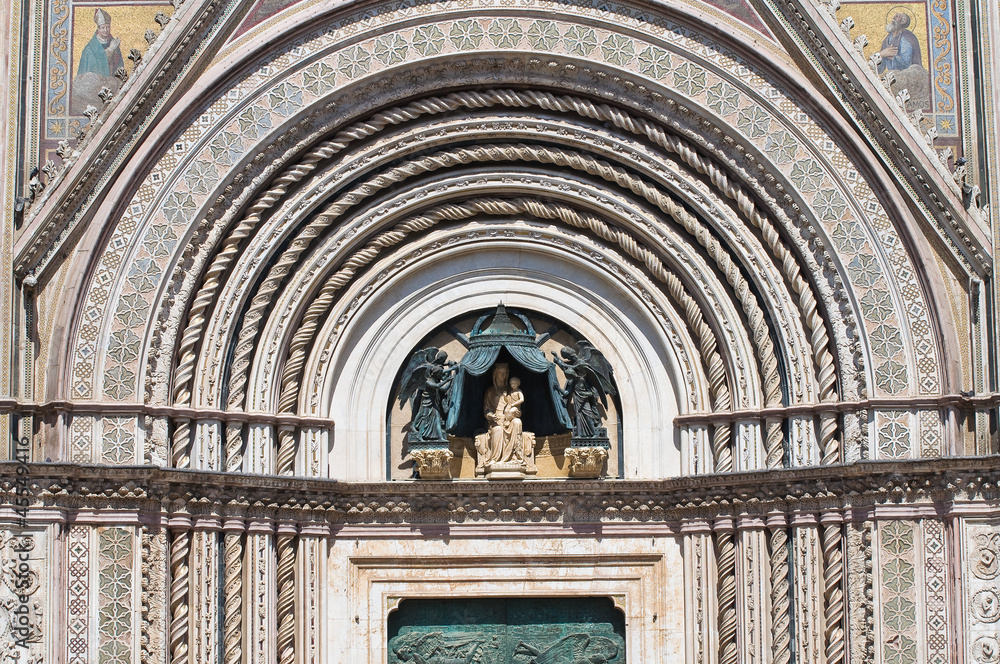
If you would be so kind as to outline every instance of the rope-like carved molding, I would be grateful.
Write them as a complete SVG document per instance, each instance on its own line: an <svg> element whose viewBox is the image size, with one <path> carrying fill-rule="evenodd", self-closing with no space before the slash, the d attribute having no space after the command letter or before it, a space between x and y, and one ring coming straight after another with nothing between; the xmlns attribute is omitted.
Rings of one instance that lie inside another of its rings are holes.
<svg viewBox="0 0 1000 664"><path fill-rule="evenodd" d="M732 520L724 520L716 523L715 542L716 550L718 616L719 664L734 664L738 661L737 622L736 559L736 547Z"/></svg>
<svg viewBox="0 0 1000 664"><path fill-rule="evenodd" d="M772 407L781 403L780 377L767 322L745 278L717 239L690 213L670 197L624 170L592 157L568 150L519 144L515 145L488 145L442 152L409 162L379 175L350 191L328 207L302 231L272 268L246 313L231 371L230 386L230 402L243 399L254 339L264 312L270 308L272 297L298 257L321 231L332 223L351 205L383 188L416 174L451 166L476 162L522 160L570 167L618 184L641 196L677 221L698 240L725 275L749 320L752 336L764 377L765 404ZM298 374L304 361L303 354L292 362L293 377L290 371L284 373L279 411L294 407L296 395L284 388L290 383L297 390ZM728 432L724 432L713 446L718 470L724 472L733 469ZM293 459L289 450L294 444L290 434L284 434L279 449L279 473L284 473ZM768 448L782 450L783 440L780 424L768 423ZM315 327L317 316L308 323Z"/></svg>
<svg viewBox="0 0 1000 664"><path fill-rule="evenodd" d="M769 540L771 617L771 648L773 664L787 664L791 661L790 632L790 594L787 520L784 514L768 516Z"/></svg>
<svg viewBox="0 0 1000 664"><path fill-rule="evenodd" d="M242 520L232 520L225 523L223 528L224 534L224 605L223 630L224 664L242 664L243 627L243 559L244 555L243 536L244 524Z"/></svg>
<svg viewBox="0 0 1000 664"><path fill-rule="evenodd" d="M344 262L339 270L327 280L314 301L310 305L293 337L282 372L279 411L290 411L297 403L302 371L308 351L320 323L330 308L338 291L350 282L357 271L374 260L382 250L399 243L411 233L423 231L442 221L458 221L478 214L505 215L526 213L541 219L558 219L571 226L588 230L601 238L615 243L631 257L641 262L655 278L666 285L669 294L682 309L687 323L699 339L704 360L710 375L713 368L722 365L714 332L704 321L700 308L684 287L680 279L663 265L657 256L624 231L612 228L596 215L578 212L568 205L543 202L524 198L510 200L490 198L483 198L456 204L448 204L436 207L401 223L374 239ZM294 461L294 435L283 430L279 435L278 474L287 473ZM727 390L724 369L719 375L723 382L710 384L717 401L721 390Z"/></svg>
<svg viewBox="0 0 1000 664"><path fill-rule="evenodd" d="M826 660L827 664L842 664L845 659L845 634L844 627L845 611L843 585L844 581L842 516L835 513L824 513L820 519L823 530L822 537L824 593L824 611L825 627L824 636Z"/></svg>
<svg viewBox="0 0 1000 664"><path fill-rule="evenodd" d="M301 253L305 251L321 231L333 223L345 211L362 200L391 185L418 174L430 172L447 167L481 161L506 161L522 159L567 166L601 176L610 181L630 182L638 193L644 193L669 214L681 216L689 214L670 199L628 174L605 163L573 152L519 145L509 146L488 146L437 153L394 168L367 181L345 194L321 212L296 238L269 272L246 312L231 369L229 402L231 408L240 408L245 397L245 387L256 335L265 312L270 308L271 299ZM718 426L715 437L719 471L732 469L729 426ZM717 390L716 410L731 409L731 398L726 387L725 393ZM710 383L717 385L725 380L725 370L720 357L716 371L710 371ZM711 348L702 350L708 357L716 346L713 336ZM753 297L747 288L742 292L747 299ZM281 459L287 468L288 454ZM758 323L767 326L760 317Z"/></svg>
<svg viewBox="0 0 1000 664"><path fill-rule="evenodd" d="M516 145L512 146L483 146L440 153L409 162L377 176L346 193L317 216L292 242L269 272L245 314L231 369L229 392L230 407L239 408L244 400L247 375L255 348L254 343L264 313L270 309L272 298L299 257L319 234L353 205L387 187L415 175L457 165L483 161L505 161L521 159L571 167L629 187L633 192L641 195L680 222L706 246L733 286L753 326L753 335L769 388L767 394L780 403L780 381L767 324L745 279L714 237L689 213L669 197L624 171L599 160L572 151ZM732 470L729 426L722 426L714 437L718 470ZM287 473L294 455L287 450L295 445L290 433L283 433L279 446L278 473ZM294 404L294 396L283 397L279 411L290 409ZM716 409L729 410L732 398L717 402ZM719 371L725 373L720 359Z"/></svg>
<svg viewBox="0 0 1000 664"><path fill-rule="evenodd" d="M835 372L824 323L816 311L816 300L794 257L784 245L773 225L757 210L751 197L711 161L702 157L679 137L669 136L656 125L609 106L570 96L557 96L546 93L500 90L481 93L455 93L446 97L424 100L375 116L372 120L354 125L306 156L302 164L284 173L273 187L251 208L251 212L240 224L212 265L192 308L179 353L179 367L174 380L174 401L190 397L188 385L194 365L194 352L204 321L202 314L213 298L218 287L217 278L225 269L242 240L258 222L261 214L275 203L293 182L300 180L321 161L344 149L351 141L373 134L389 124L397 124L427 113L438 113L462 107L479 108L500 104L512 107L538 106L544 109L576 113L584 117L608 121L635 134L646 136L710 178L729 197L737 201L739 209L762 233L800 301L819 372L822 400L830 400L835 384ZM835 420L832 426L821 425L821 450L828 450L836 429ZM772 466L780 448L773 426L769 426L769 458ZM242 443L233 435L227 435L227 446L232 452L235 467L241 460L237 450ZM188 438L183 430L178 435L182 442Z"/></svg>
<svg viewBox="0 0 1000 664"><path fill-rule="evenodd" d="M704 157L678 136L668 134L657 124L605 104L596 104L578 97L558 97L545 93L528 92L521 95L533 98L540 107L549 109L566 105L579 114L600 121L610 121L616 126L637 135L645 136L664 149L677 155L682 161L710 179L713 185L726 196L737 203L737 208L754 226L758 228L793 290L799 296L799 304L810 339L815 363L819 370L820 398L823 402L835 400L836 376L833 358L829 350L829 338L825 323L818 313L816 299L811 287L802 276L798 261L785 245L771 221L760 212L750 195L730 178L715 162ZM824 464L839 461L839 445L835 439L836 421L825 417L821 422L820 435L820 448L824 456ZM766 445L767 467L779 467L783 462L783 453L779 425L770 422L767 426ZM769 394L768 405L774 405L774 394Z"/></svg>
<svg viewBox="0 0 1000 664"><path fill-rule="evenodd" d="M276 541L277 568L276 575L277 595L276 608L277 630L276 646L279 664L294 664L295 658L295 580L296 528L279 525Z"/></svg>
<svg viewBox="0 0 1000 664"><path fill-rule="evenodd" d="M170 571L171 575L170 594L169 659L170 664L189 664L189 588L190 520L183 517L173 517L174 526L171 530L172 539L170 549Z"/></svg>

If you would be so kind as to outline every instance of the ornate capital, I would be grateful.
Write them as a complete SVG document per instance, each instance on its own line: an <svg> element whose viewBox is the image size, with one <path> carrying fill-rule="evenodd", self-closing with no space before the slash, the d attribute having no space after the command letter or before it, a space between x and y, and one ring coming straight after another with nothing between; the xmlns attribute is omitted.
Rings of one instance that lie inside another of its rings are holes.
<svg viewBox="0 0 1000 664"><path fill-rule="evenodd" d="M449 449L422 449L411 451L411 456L415 462L420 479L432 480L451 479L450 462L454 455Z"/></svg>
<svg viewBox="0 0 1000 664"><path fill-rule="evenodd" d="M608 451L603 447L571 447L566 449L565 454L570 464L569 476L580 478L596 478L601 476L608 457Z"/></svg>

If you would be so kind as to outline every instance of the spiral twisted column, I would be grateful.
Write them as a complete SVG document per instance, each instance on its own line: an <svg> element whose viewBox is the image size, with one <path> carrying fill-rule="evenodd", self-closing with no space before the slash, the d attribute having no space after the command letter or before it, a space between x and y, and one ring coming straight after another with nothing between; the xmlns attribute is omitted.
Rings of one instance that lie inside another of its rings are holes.
<svg viewBox="0 0 1000 664"><path fill-rule="evenodd" d="M226 472L241 472L243 463L243 455L245 440L243 434L243 424L239 422L227 422L225 430L224 455L224 465Z"/></svg>
<svg viewBox="0 0 1000 664"><path fill-rule="evenodd" d="M169 605L170 611L170 621L168 641L170 664L189 664L189 567L191 518L187 516L173 516L169 521L171 540L169 563L171 576Z"/></svg>
<svg viewBox="0 0 1000 664"><path fill-rule="evenodd" d="M716 552L718 607L719 664L736 664L738 659L737 628L736 554L734 524L731 519L719 519L714 524Z"/></svg>
<svg viewBox="0 0 1000 664"><path fill-rule="evenodd" d="M243 563L244 552L243 539L245 527L243 519L229 519L223 524L224 540L224 623L223 628L224 664L241 664L243 652Z"/></svg>
<svg viewBox="0 0 1000 664"><path fill-rule="evenodd" d="M771 640L772 664L788 664L791 660L790 635L790 597L787 519L783 513L768 514L766 523L769 535L771 622Z"/></svg>
<svg viewBox="0 0 1000 664"><path fill-rule="evenodd" d="M190 454L191 434L190 419L179 417L174 419L174 429L171 438L171 458L173 467L178 468L188 468L190 465Z"/></svg>
<svg viewBox="0 0 1000 664"><path fill-rule="evenodd" d="M820 515L820 524L823 530L822 538L825 621L824 639L827 664L843 664L845 656L845 643L844 620L845 616L843 582L843 516L835 512L828 512Z"/></svg>
<svg viewBox="0 0 1000 664"><path fill-rule="evenodd" d="M294 664L295 656L295 574L296 540L297 530L295 524L280 524L277 530L276 543L277 565L276 577L277 593L276 609L277 627L277 652L279 664Z"/></svg>
<svg viewBox="0 0 1000 664"><path fill-rule="evenodd" d="M294 475L295 454L297 450L298 438L295 427L287 425L282 425L278 430L278 446L275 466L277 475ZM279 412L293 412L290 406L286 411L279 408Z"/></svg>

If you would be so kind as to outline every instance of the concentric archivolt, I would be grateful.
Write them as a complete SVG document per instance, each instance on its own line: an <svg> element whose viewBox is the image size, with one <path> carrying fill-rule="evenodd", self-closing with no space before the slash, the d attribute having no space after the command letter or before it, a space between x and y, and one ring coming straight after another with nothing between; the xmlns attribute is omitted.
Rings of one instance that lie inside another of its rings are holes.
<svg viewBox="0 0 1000 664"><path fill-rule="evenodd" d="M133 228L132 271L121 276L109 307L95 302L105 333L129 342L149 335L126 326L140 309L158 313L151 344L123 355L116 346L99 359L96 385L108 397L127 401L145 375L147 402L187 408L217 408L232 412L300 413L315 399L304 371L321 351L318 332L345 292L377 262L434 233L502 217L552 225L599 240L657 283L695 344L710 396L701 412L766 408L759 440L760 455L734 451L758 434L734 436L732 421L711 424L715 469L844 459L843 440L856 451L859 431L852 414L841 419L816 405L867 396L867 390L908 390L914 379L936 372L906 334L873 348L855 341L877 314L881 325L930 335L929 324L901 326L902 316L927 316L900 304L881 263L906 254L870 250L875 237L856 221L862 208L884 212L843 169L848 161L808 112L780 119L762 93L784 94L755 71L722 52L691 60L683 48L693 37L657 28L655 37L627 20L614 29L599 21L590 29L600 46L587 61L572 49L575 6L564 10L536 58L518 59L501 52L476 55L492 36L466 44L451 37L433 57L381 64L366 51L367 35L347 48L334 38L340 27L322 28L278 68L241 79L245 93L212 123L217 129L191 144L187 159L153 169L178 185L169 193L159 183L144 192L142 224L123 219L119 229ZM196 423L177 417L154 424L150 444L180 467L191 463ZM549 178L549 184L485 184L472 195L431 191L435 183L475 183L505 169ZM248 428L231 422L213 466L242 469ZM287 428L276 436L277 472L292 472L299 433ZM789 428L780 409L795 404L815 407ZM633 42L631 54L609 50L626 31ZM76 362L80 394L86 393L87 361ZM394 34L413 41L418 29L399 25ZM445 12L440 18L451 27L468 18ZM396 26L391 10L376 21ZM456 91L434 96L436 85ZM538 22L509 9L518 21Z"/></svg>
<svg viewBox="0 0 1000 664"><path fill-rule="evenodd" d="M677 250L646 248L651 239L612 227L597 215L562 204L524 198L480 197L421 210L419 202L408 209L418 211L386 230L366 229L373 236L353 253L344 255L333 275L313 286L302 284L294 292L307 293L319 288L318 296L299 310L279 314L281 321L302 318L283 357L272 357L271 349L281 345L281 335L274 335L264 355L258 353L257 339L266 312L273 310L277 292L320 236L332 230L350 210L362 209L389 187L407 186L430 173L521 162L589 177L616 191L615 197L630 196L671 219L705 255L708 262L693 274L683 265L679 271L691 285L701 283L714 269L728 285L733 310L743 311L762 378L763 407L781 407L781 383L771 330L757 297L763 283L752 285L744 274L754 254L748 253L734 261L727 248L697 215L650 179L635 147L627 153L618 141L617 150L633 157L623 166L615 165L616 149L578 151L557 144L573 141L536 129L536 143L498 143L440 150L406 161L406 152L428 151L417 130L395 139L407 147L381 146L380 153L393 155L395 162L379 171L378 159L368 159L368 178L350 178L345 192L333 194L337 187L328 185L326 195L334 200L318 210L300 230L288 234L283 252L275 257L266 272L239 282L258 286L231 302L246 302L240 332L233 342L233 361L228 367L228 408L234 410L277 407L278 412L293 412L300 401L301 373L321 318L328 313L338 293L383 251L405 243L409 236L427 231L441 223L456 223L482 215L528 215L582 229L612 243L654 275L684 314L685 321L699 340L700 353L705 359L715 410L730 410L732 393L716 335L676 270L667 270L660 255L675 263ZM670 142L652 123L635 121L629 114L578 99L503 90L493 93L458 95L386 113L384 117L416 117L415 108L427 112L491 106L503 101L510 105L545 105L551 110L587 110L594 119L612 119L702 169L710 172L712 164L677 140ZM236 239L225 242L200 290L182 342L179 369L174 380L174 394L190 398L191 371L195 361L194 343L203 325L205 304L218 288L215 274L231 261L231 253L249 225L255 226L261 210L273 204L269 191L236 229ZM276 384L277 404L247 399L246 387L253 354L271 370L281 365L280 379ZM730 430L725 422L715 428L713 449L717 469L733 469ZM278 434L277 471L293 472L297 435L286 429ZM770 464L780 463L785 451L779 419L768 423L765 448ZM741 211L755 226L774 232L771 223L759 213L735 185L722 192L741 203ZM185 461L191 437L183 422L174 431L175 460ZM391 124L380 120L351 127L340 135L356 140L375 134L374 126ZM229 458L237 460L246 444L236 426L227 429ZM812 329L813 354L831 360L824 330ZM471 130L450 137L462 143L476 141L475 116L464 118ZM331 158L350 143L343 139L335 151L330 143L312 154ZM784 250L786 274L800 276L789 251ZM783 357L785 366L806 367L810 359ZM728 324L717 323L718 329L743 327L730 312ZM801 292L812 297L808 283L792 280ZM715 169L714 185L728 184L728 179ZM509 126L511 119L482 121L486 125ZM441 143L448 133L439 128L431 134ZM833 446L833 426L823 444ZM526 137L516 129L509 132L514 140ZM798 321L788 320L783 328L798 328ZM639 166L647 177L632 172ZM233 320L236 310L222 317ZM328 250L316 255L337 256ZM770 243L784 249L773 236ZM615 144L613 135L603 140Z"/></svg>

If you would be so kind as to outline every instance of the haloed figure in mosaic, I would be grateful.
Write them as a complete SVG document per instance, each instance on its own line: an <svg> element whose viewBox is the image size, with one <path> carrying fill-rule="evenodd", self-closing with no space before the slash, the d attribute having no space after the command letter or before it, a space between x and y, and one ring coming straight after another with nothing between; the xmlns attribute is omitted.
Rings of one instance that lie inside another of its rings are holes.
<svg viewBox="0 0 1000 664"><path fill-rule="evenodd" d="M112 35L112 22L111 17L104 9L96 8L94 20L97 26L93 37L83 51L78 69L78 75L90 72L105 76L112 76L116 70L125 64L120 49L121 39Z"/></svg>
<svg viewBox="0 0 1000 664"><path fill-rule="evenodd" d="M886 26L887 35L883 41L879 52L882 58L880 72L886 70L903 70L915 64L919 66L922 62L919 43L914 33L910 30L911 20L909 15L901 11L896 11Z"/></svg>
<svg viewBox="0 0 1000 664"><path fill-rule="evenodd" d="M886 36L881 44L879 52L881 59L878 69L880 75L887 70L893 72L895 79L892 89L896 93L904 89L908 90L909 96L907 110L912 111L918 108L926 108L930 106L928 70L922 64L921 46L918 38L911 29L914 23L914 17L910 11L903 7L895 7L887 13Z"/></svg>
<svg viewBox="0 0 1000 664"><path fill-rule="evenodd" d="M96 8L94 16L96 27L94 35L84 48L81 54L76 76L73 81L73 93L72 104L74 113L82 113L88 105L100 108L103 103L99 95L101 89L106 86L114 92L119 88L120 82L113 76L117 70L124 67L124 61L121 52L121 39L112 34L112 20L110 14L102 8Z"/></svg>

